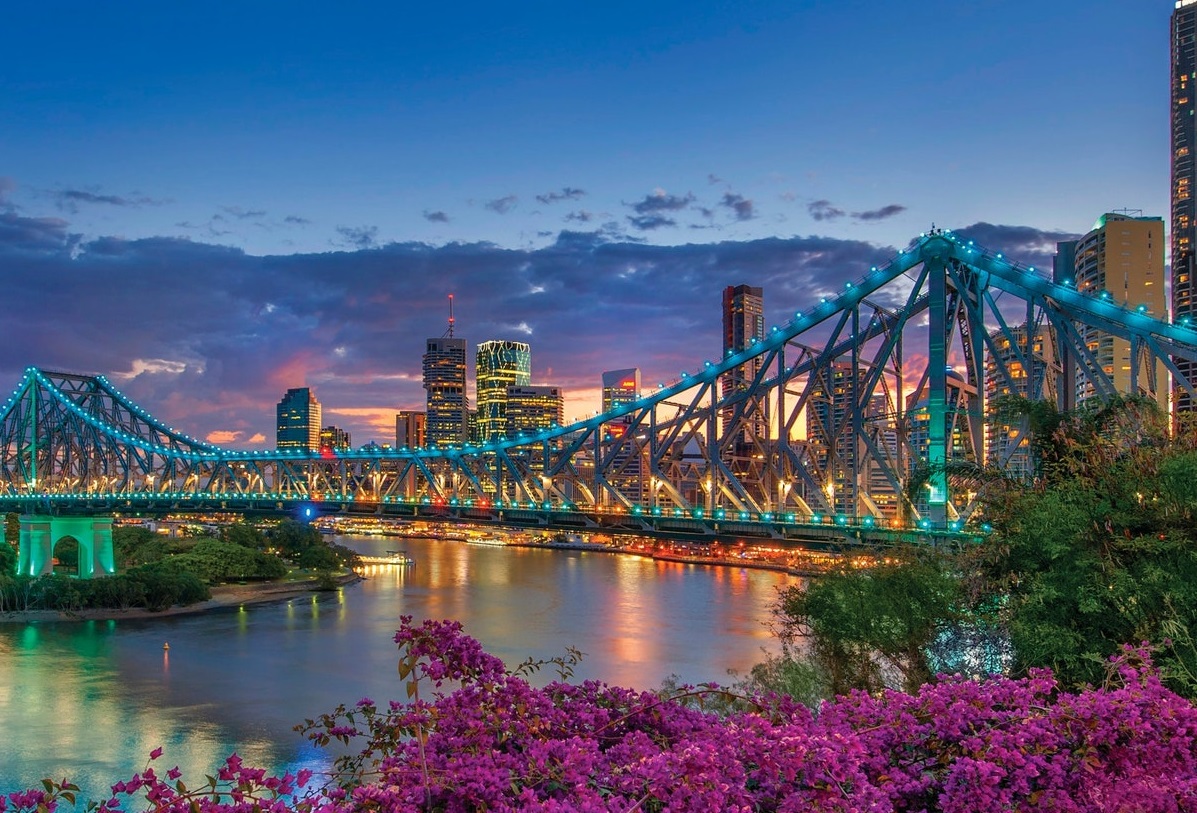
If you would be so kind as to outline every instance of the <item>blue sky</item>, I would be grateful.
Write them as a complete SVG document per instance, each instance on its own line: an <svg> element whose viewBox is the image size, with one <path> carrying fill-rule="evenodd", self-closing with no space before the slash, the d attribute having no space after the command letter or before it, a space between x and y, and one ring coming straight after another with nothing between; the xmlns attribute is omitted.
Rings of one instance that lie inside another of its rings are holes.
<svg viewBox="0 0 1197 813"><path fill-rule="evenodd" d="M768 2L749 3L338 4L44 3L6 9L0 65L0 258L19 329L0 351L0 378L16 381L27 364L123 377L128 393L187 432L239 445L272 445L273 405L286 387L308 384L357 441L384 440L387 412L420 405L419 360L423 339L443 332L444 297L455 292L461 333L471 341L518 337L533 345L533 378L572 390L570 414L588 412L601 370L640 365L651 382L718 354L719 289L728 284L761 284L776 321L935 224L976 232L1039 264L1056 238L1086 231L1101 212L1124 207L1168 215L1168 2Z"/></svg>

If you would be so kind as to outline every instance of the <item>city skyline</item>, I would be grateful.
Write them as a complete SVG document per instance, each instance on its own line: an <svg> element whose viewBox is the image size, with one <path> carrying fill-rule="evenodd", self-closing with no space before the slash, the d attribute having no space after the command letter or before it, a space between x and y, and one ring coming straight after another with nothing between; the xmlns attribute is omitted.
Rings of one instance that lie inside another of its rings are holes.
<svg viewBox="0 0 1197 813"><path fill-rule="evenodd" d="M396 411L423 408L420 360L426 338L443 333L445 296L456 294L459 334L473 346L491 339L526 341L537 351L531 378L565 390L567 420L598 410L601 371L640 366L647 389L719 355L719 291L737 283L766 289L766 323L777 324L890 255L934 221L1035 266L1048 267L1055 241L1076 238L1101 214L1125 206L1168 217L1168 21L1173 4L1064 3L1045 9L1022 3L904 7L763 4L753 9L682 15L672 3L636 12L630 24L616 6L572 19L560 12L470 10L464 22L422 11L398 27L319 17L310 9L216 21L176 8L113 16L78 3L71 14L19 8L0 101L15 123L0 138L0 264L6 271L10 340L0 352L0 378L15 385L26 365L107 375L155 414L192 434L230 447L270 448L273 407L286 388L312 387L332 422L362 443L392 438ZM956 33L975 44L967 59L948 46L907 45L921 29ZM380 32L410 42L420 28L428 44L404 51ZM1101 75L1101 111L1072 103L1093 92ZM500 47L484 36L494 30L515 34ZM1072 36L1062 42L1052 21L1067 21Z"/></svg>

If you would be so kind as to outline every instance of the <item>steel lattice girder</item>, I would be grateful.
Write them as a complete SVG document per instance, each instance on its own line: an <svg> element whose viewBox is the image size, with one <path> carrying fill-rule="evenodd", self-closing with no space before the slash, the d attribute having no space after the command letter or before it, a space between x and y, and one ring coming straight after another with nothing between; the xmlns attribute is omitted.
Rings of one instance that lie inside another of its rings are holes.
<svg viewBox="0 0 1197 813"><path fill-rule="evenodd" d="M0 416L0 496L101 495L151 494L176 503L213 498L228 502L312 499L371 503L404 499L502 501L578 506L754 512L881 514L881 497L908 520L935 511L967 514L971 507L947 494L945 480L932 483L944 492L925 502L905 492L917 463L961 459L1008 466L1026 444L1025 427L1010 430L1009 443L988 460L987 437L994 429L988 403L991 390L1058 398L1078 369L1099 397L1110 397L1116 388L1085 341L1085 332L1096 330L1130 343L1135 386L1150 394L1159 391L1156 363L1171 373L1179 388L1197 397L1197 389L1173 359L1197 362L1197 333L1070 288L943 232L920 237L910 248L774 331L753 347L691 373L639 401L567 427L496 442L455 448L336 453L234 452L182 435L154 419L102 378L29 369ZM754 371L745 388L721 391L721 379L751 361ZM1050 331L1055 355L1040 358L1033 347L1041 331Z"/></svg>

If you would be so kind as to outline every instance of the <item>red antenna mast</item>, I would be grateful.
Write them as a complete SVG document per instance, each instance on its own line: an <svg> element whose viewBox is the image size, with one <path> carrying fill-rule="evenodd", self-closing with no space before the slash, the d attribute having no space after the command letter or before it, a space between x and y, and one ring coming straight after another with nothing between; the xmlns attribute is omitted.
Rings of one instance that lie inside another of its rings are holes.
<svg viewBox="0 0 1197 813"><path fill-rule="evenodd" d="M454 334L454 327L455 321L453 313L453 301L454 297L453 293L448 295L449 304L448 337L452 338Z"/></svg>

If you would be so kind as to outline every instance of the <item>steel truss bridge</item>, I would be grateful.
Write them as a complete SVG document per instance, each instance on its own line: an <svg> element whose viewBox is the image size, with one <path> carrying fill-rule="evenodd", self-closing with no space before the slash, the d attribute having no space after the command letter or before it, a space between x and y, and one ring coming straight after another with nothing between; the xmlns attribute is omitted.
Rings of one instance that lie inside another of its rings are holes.
<svg viewBox="0 0 1197 813"><path fill-rule="evenodd" d="M456 447L336 452L232 451L174 432L102 378L29 369L0 414L0 508L36 513L299 510L453 519L633 533L714 534L815 542L921 540L977 534L974 494L952 492L943 465L959 459L1020 474L1028 469L1026 424L997 416L992 401L1002 393L1050 399L1063 408L1128 389L1113 370L1129 368L1129 391L1167 399L1170 376L1179 391L1197 399L1186 371L1197 370L1197 331L1157 319L1100 291L1078 291L1070 279L1054 279L945 231L931 231L892 259L816 302L746 350L704 365L636 401L578 423L494 442ZM929 467L932 476L911 493L918 468Z"/></svg>

